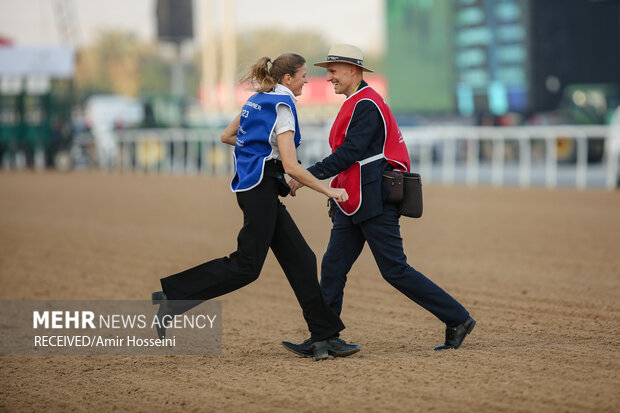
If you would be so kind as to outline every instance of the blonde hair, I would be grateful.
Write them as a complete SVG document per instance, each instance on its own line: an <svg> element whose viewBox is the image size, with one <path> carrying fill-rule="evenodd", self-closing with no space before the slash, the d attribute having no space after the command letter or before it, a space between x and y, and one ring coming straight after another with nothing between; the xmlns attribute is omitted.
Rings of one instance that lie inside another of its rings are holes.
<svg viewBox="0 0 620 413"><path fill-rule="evenodd" d="M304 58L300 55L292 52L287 52L280 55L273 61L268 57L261 57L246 73L240 80L243 83L247 82L251 84L251 89L260 92L269 92L274 86L282 81L284 75L288 74L294 77L297 72L306 62Z"/></svg>

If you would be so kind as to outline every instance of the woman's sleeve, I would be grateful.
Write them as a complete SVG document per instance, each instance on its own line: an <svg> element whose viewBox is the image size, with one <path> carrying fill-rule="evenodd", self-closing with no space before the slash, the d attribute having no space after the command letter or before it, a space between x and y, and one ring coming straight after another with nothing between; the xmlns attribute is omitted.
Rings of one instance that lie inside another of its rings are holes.
<svg viewBox="0 0 620 413"><path fill-rule="evenodd" d="M289 131L295 132L295 124L293 114L291 108L287 105L283 104L279 104L276 109L277 113L277 117L276 124L274 130L276 136L282 133Z"/></svg>

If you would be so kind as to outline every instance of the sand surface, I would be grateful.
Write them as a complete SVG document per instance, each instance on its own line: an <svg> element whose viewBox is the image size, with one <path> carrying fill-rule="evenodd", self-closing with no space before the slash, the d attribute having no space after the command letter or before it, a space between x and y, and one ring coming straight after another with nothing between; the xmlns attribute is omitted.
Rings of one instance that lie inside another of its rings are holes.
<svg viewBox="0 0 620 413"><path fill-rule="evenodd" d="M301 312L282 272L271 253L257 282L223 297L223 354L204 356L0 356L0 411L228 411L232 412L317 411L575 411L620 411L620 192L443 187L428 185L425 190L425 210L423 219L400 219L408 262L448 291L467 307L479 323L458 351L434 352L432 348L443 341L444 326L393 288L381 278L367 246L349 276L342 317L347 327L342 337L363 346L353 357L316 362L287 353L278 343L283 339L301 341L308 336ZM242 217L225 178L148 176L87 173L5 173L0 173L0 299L149 299L151 291L159 289L158 278L233 252ZM326 248L330 226L323 197L306 189L298 197L284 201L319 259Z"/></svg>

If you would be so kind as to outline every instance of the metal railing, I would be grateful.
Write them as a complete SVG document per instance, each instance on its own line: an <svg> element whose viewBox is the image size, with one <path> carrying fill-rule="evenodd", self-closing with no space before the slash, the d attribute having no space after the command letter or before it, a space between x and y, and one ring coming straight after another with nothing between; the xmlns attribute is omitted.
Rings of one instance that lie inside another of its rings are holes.
<svg viewBox="0 0 620 413"><path fill-rule="evenodd" d="M117 132L118 154L116 162L116 168L125 171L176 174L230 174L234 168L232 159L233 147L220 143L221 129L145 129L141 130L129 130Z"/></svg>
<svg viewBox="0 0 620 413"><path fill-rule="evenodd" d="M614 152L609 126L562 126L486 127L433 127L405 128L401 130L422 176L431 181L436 180L446 184L463 183L468 185L489 184L494 186L515 185L526 187L543 185L549 188L560 186L570 186L582 189L589 187L601 187L614 188L618 175L618 153Z"/></svg>
<svg viewBox="0 0 620 413"><path fill-rule="evenodd" d="M412 170L420 172L425 182L439 182L445 184L488 185L499 186L507 185L556 187L562 186L582 189L596 187L616 188L618 177L619 137L611 137L611 129L606 126L477 127L411 127L401 128L412 162ZM185 129L130 130L117 132L118 153L116 168L125 171L143 171L149 173L197 174L231 174L233 169L232 147L220 142L221 129L189 130ZM330 154L328 142L329 126L302 126L302 145L298 152L301 163L307 166Z"/></svg>

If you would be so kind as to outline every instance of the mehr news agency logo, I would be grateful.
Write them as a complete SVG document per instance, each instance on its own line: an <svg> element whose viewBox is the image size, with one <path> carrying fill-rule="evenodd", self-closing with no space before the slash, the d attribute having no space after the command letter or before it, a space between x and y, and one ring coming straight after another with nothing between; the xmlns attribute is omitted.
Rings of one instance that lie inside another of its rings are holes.
<svg viewBox="0 0 620 413"><path fill-rule="evenodd" d="M155 334L157 328L162 326L168 329L213 329L217 314L167 315L160 318L155 315L150 317L144 314L100 314L96 315L93 311L63 311L49 310L39 311L33 310L33 330L83 330L87 331L96 330L147 330ZM43 347L176 347L176 335L169 338L143 338L133 335L106 337L97 334L93 335L80 334L82 335L43 334L34 336L34 345Z"/></svg>

